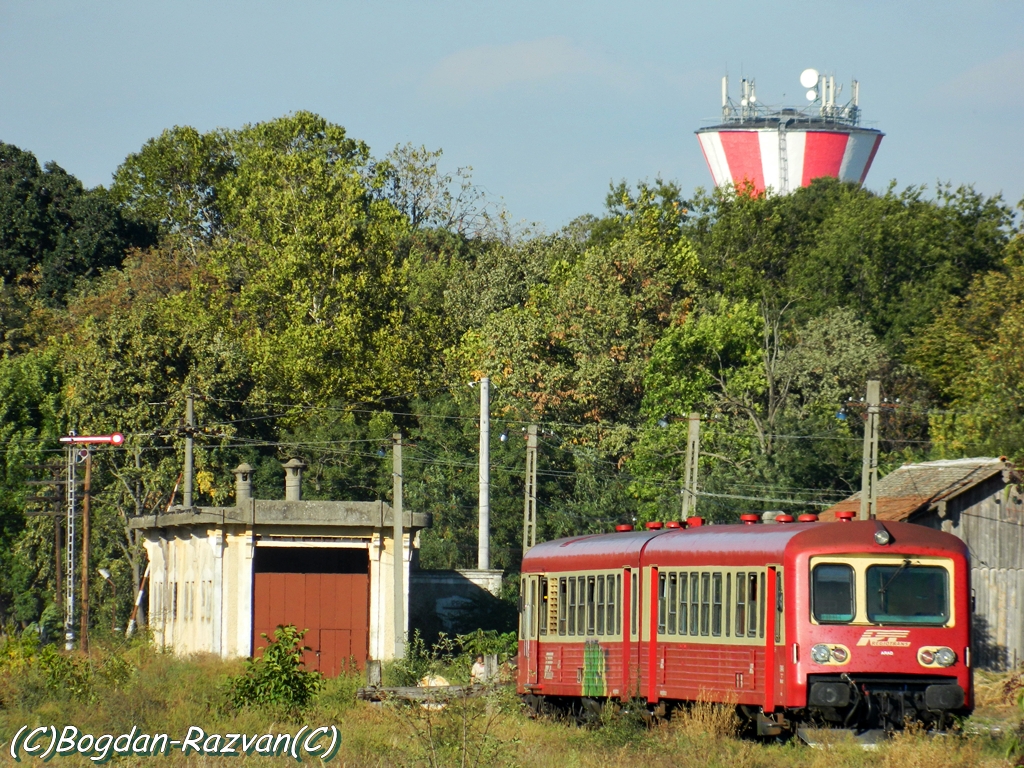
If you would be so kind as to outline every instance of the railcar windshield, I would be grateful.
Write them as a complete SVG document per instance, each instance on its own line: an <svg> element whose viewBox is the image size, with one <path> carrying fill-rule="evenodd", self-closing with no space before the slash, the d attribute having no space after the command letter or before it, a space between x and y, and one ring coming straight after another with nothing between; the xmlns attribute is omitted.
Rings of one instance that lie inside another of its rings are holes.
<svg viewBox="0 0 1024 768"><path fill-rule="evenodd" d="M813 568L812 575L812 604L815 619L822 623L848 623L853 621L855 614L855 572L851 566L842 564L821 564Z"/></svg>
<svg viewBox="0 0 1024 768"><path fill-rule="evenodd" d="M870 622L880 624L945 624L949 617L949 596L948 573L946 569L938 566L912 565L908 559L899 564L873 565L867 568L866 576L867 617Z"/></svg>

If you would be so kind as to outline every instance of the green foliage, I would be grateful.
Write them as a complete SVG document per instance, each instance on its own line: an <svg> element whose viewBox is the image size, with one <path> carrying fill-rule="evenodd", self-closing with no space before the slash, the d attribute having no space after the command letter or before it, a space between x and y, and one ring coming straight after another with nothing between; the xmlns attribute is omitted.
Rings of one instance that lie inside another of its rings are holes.
<svg viewBox="0 0 1024 768"><path fill-rule="evenodd" d="M865 378L879 376L886 396L907 404L883 420L882 468L930 457L1007 453L1024 459L1023 246L1018 221L1000 198L946 185L875 192L824 178L785 196L730 189L688 194L666 180L611 186L604 210L549 234L512 231L463 168L447 171L440 151L406 144L379 158L343 128L307 111L232 129L170 128L124 160L109 191L84 189L71 175L7 144L0 148L0 620L54 632L53 520L25 515L36 471L68 430L128 434L124 448L96 452L93 464L93 552L117 583L117 600L103 581L92 585L95 623L126 616L144 568L143 543L128 521L167 505L182 463L184 397L196 395L196 502L230 504L236 463L254 464L257 497L281 497L281 462L296 456L307 463L303 492L307 499L388 500L392 489L391 434L405 436L405 507L432 515L432 527L420 535L420 565L429 568L473 567L477 542L477 392L465 384L486 375L492 380L491 564L513 573L521 561L526 425L539 423L539 539L609 530L612 524L677 516L688 413L702 413L701 514L724 520L741 511L783 508L795 512L840 499L858 485L862 426L841 404L863 393ZM513 600L484 597L467 607L455 632L508 631L514 624Z"/></svg>
<svg viewBox="0 0 1024 768"><path fill-rule="evenodd" d="M122 212L102 188L87 191L79 181L54 163L49 163L42 170L33 154L0 142L0 277L9 282L27 279L35 282L36 297L52 305L59 305L80 278L96 277L102 269L120 266L127 249L150 246L154 241L152 227Z"/></svg>
<svg viewBox="0 0 1024 768"><path fill-rule="evenodd" d="M514 631L501 633L495 630L488 630L478 629L471 633L457 636L456 641L463 650L471 659L479 655L497 654L500 662L515 658L518 652L518 633Z"/></svg>
<svg viewBox="0 0 1024 768"><path fill-rule="evenodd" d="M290 712L297 712L307 707L323 686L323 679L319 672L304 669L303 652L309 649L301 643L306 630L299 630L293 625L277 626L272 640L265 634L260 635L269 642L260 657L247 660L244 673L228 680L228 695L231 703L235 708L258 707L275 708Z"/></svg>
<svg viewBox="0 0 1024 768"><path fill-rule="evenodd" d="M414 630L406 647L405 657L385 663L382 670L384 685L389 687L416 686L425 676L441 676L453 683L467 682L471 663L464 658L460 664L458 645L455 639L442 631L429 646L418 630Z"/></svg>

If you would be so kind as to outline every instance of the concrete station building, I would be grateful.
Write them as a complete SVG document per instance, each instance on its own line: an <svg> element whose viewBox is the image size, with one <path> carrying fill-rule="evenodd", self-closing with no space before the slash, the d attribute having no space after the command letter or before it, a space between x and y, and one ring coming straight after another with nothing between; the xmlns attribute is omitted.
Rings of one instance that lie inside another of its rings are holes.
<svg viewBox="0 0 1024 768"><path fill-rule="evenodd" d="M305 630L306 667L332 677L351 665L361 667L367 658L392 659L396 648L395 547L393 508L385 502L309 501L300 499L302 463L294 459L286 464L286 500L264 500L252 498L252 467L244 463L236 469L236 497L234 507L173 507L168 513L136 517L130 526L143 532L150 565L148 617L155 644L177 653L209 652L226 658L256 655L279 624L293 624ZM404 636L408 636L410 571L414 571L420 531L431 524L430 515L404 512L402 544Z"/></svg>

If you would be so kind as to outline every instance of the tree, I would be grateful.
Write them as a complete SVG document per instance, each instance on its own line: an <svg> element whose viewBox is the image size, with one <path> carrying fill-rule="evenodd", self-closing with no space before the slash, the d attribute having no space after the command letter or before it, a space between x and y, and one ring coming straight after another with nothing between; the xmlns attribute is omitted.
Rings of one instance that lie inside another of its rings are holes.
<svg viewBox="0 0 1024 768"><path fill-rule="evenodd" d="M34 156L11 145L0 144L0 276L9 283L15 283L38 271L32 288L47 305L60 305L79 279L96 277L101 270L120 266L127 249L146 246L153 242L154 229L143 220L125 217L103 189L86 190L78 180L52 162L41 170Z"/></svg>
<svg viewBox="0 0 1024 768"><path fill-rule="evenodd" d="M193 128L177 126L148 141L139 152L129 155L115 173L110 195L125 209L139 217L158 222L161 234L196 257L199 250L209 245L222 234L223 220L221 183L235 168L226 133L218 131L202 134Z"/></svg>
<svg viewBox="0 0 1024 768"><path fill-rule="evenodd" d="M701 453L704 488L742 496L779 496L786 487L840 488L851 479L852 445L837 451L828 441L850 441L849 426L833 417L847 395L886 367L886 354L869 329L848 310L836 310L801 327L790 322L788 310L720 298L699 307L660 339L653 353L645 383L644 413L650 426L641 432L631 468L636 478L635 491L648 515L666 512L665 505L677 496L682 469L686 426L679 418L694 410L703 414ZM656 421L666 421L667 428L654 429ZM813 454L813 461L800 457Z"/></svg>
<svg viewBox="0 0 1024 768"><path fill-rule="evenodd" d="M471 182L472 167L458 167L454 173L441 173L439 163L443 150L429 150L424 146L416 147L410 143L396 147L387 156L381 168L385 178L381 193L407 218L412 230L428 227L444 229L460 235L473 235L488 231L490 218L487 213L487 202L482 191Z"/></svg>
<svg viewBox="0 0 1024 768"><path fill-rule="evenodd" d="M948 304L929 326L922 329L911 345L910 355L939 396L944 407L929 417L936 455L949 456L988 454L1024 457L1024 355L1024 238L1018 233L1007 247L1001 268L977 275L963 301Z"/></svg>
<svg viewBox="0 0 1024 768"><path fill-rule="evenodd" d="M890 352L901 353L907 335L928 322L949 299L964 295L972 274L997 265L1013 218L999 197L987 198L968 187L939 186L932 201L924 198L924 188L912 187L898 193L893 188L878 196L859 186L830 179L819 179L787 196L742 194L729 189L696 196L682 231L691 242L702 266L702 292L758 302L768 299L791 304L802 322L838 307L849 307L867 321L875 335L884 340Z"/></svg>

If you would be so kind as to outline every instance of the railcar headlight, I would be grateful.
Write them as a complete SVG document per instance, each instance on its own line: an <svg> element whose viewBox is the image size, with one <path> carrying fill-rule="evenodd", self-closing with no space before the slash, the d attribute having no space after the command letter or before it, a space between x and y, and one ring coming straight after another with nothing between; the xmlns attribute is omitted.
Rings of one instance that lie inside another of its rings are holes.
<svg viewBox="0 0 1024 768"><path fill-rule="evenodd" d="M889 544L891 540L891 537L888 531L883 528L881 528L874 533L874 539L877 544L884 546Z"/></svg>
<svg viewBox="0 0 1024 768"><path fill-rule="evenodd" d="M944 647L936 651L935 656L935 661L940 665L944 667L952 666L956 660L956 653L949 648Z"/></svg>
<svg viewBox="0 0 1024 768"><path fill-rule="evenodd" d="M821 644L815 644L811 650L811 656L813 661L818 664L825 664L830 660L831 652L827 645Z"/></svg>
<svg viewBox="0 0 1024 768"><path fill-rule="evenodd" d="M919 653L919 662L925 665L932 665L935 661L935 651L928 649L922 649Z"/></svg>
<svg viewBox="0 0 1024 768"><path fill-rule="evenodd" d="M848 651L841 647L834 647L831 651L832 658L837 662L841 664L847 660L848 656Z"/></svg>

